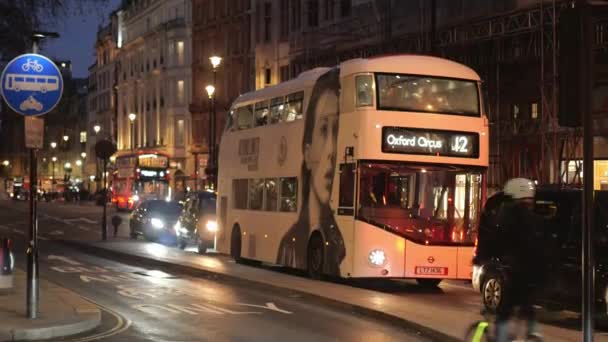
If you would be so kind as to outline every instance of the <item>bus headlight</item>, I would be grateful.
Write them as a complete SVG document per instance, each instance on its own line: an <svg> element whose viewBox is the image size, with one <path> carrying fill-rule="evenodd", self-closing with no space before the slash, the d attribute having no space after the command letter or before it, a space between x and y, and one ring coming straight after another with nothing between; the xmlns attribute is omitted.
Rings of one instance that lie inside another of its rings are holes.
<svg viewBox="0 0 608 342"><path fill-rule="evenodd" d="M160 219L156 218L152 218L150 222L151 222L152 226L157 229L161 229L164 228L164 222Z"/></svg>
<svg viewBox="0 0 608 342"><path fill-rule="evenodd" d="M211 232L217 232L218 228L217 222L214 220L208 220L206 224L206 229Z"/></svg>
<svg viewBox="0 0 608 342"><path fill-rule="evenodd" d="M371 251L370 252L368 256L368 260L372 265L377 266L383 266L386 262L386 256L384 251L380 249L375 249Z"/></svg>

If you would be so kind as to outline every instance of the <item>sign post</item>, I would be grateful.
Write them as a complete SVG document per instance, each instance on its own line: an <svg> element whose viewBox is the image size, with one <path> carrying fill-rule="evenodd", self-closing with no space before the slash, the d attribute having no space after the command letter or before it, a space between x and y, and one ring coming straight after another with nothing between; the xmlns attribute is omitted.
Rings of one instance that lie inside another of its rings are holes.
<svg viewBox="0 0 608 342"><path fill-rule="evenodd" d="M47 35L40 33L33 37L33 53L19 56L15 58L7 64L0 77L0 93L10 108L17 113L25 116L25 143L30 152L29 233L29 239L27 251L27 293L26 306L28 318L33 319L38 317L39 282L38 268L37 209L36 201L37 193L37 169L36 150L42 147L42 138L44 121L33 117L46 114L55 108L62 96L63 90L63 80L59 68L49 59L44 56L37 54L37 42ZM50 34L51 37L57 34Z"/></svg>
<svg viewBox="0 0 608 342"><path fill-rule="evenodd" d="M102 159L103 163L103 208L102 227L101 225L102 233L102 240L105 241L107 240L107 166L108 160L117 150L116 145L108 140L101 140L95 144L95 153L98 158Z"/></svg>

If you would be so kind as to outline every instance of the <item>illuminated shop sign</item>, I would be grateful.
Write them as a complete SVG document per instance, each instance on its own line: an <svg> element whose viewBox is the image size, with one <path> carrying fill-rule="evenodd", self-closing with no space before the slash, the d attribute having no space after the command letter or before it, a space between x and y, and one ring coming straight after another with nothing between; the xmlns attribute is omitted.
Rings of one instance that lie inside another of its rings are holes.
<svg viewBox="0 0 608 342"><path fill-rule="evenodd" d="M479 154L479 134L475 133L465 132L448 131L397 127L383 127L382 134L382 151L385 153L394 153L426 155L473 158L478 158Z"/></svg>

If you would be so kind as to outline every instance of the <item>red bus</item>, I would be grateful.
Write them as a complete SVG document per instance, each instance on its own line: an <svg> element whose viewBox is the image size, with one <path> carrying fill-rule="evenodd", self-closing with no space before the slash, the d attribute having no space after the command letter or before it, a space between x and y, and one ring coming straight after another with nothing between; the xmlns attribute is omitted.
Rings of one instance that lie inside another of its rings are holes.
<svg viewBox="0 0 608 342"><path fill-rule="evenodd" d="M164 154L156 152L145 152L141 151L135 153L123 154L116 157L116 169L113 174L112 181L112 202L118 210L132 210L139 201L151 199L163 199L170 198L169 173L169 157Z"/></svg>

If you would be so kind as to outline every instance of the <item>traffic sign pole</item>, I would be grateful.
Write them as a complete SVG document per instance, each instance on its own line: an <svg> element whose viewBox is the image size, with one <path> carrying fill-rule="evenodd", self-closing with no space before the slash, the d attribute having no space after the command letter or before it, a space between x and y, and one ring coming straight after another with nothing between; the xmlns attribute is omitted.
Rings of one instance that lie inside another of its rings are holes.
<svg viewBox="0 0 608 342"><path fill-rule="evenodd" d="M29 319L36 319L38 315L39 305L39 284L38 261L37 215L37 204L36 200L37 194L37 169L36 150L30 147L30 190L29 207L30 211L29 226L29 244L26 252L27 254L27 301L26 305L27 311L27 315ZM33 39L32 53L37 54L38 50L37 40ZM23 119L27 121L27 116Z"/></svg>

